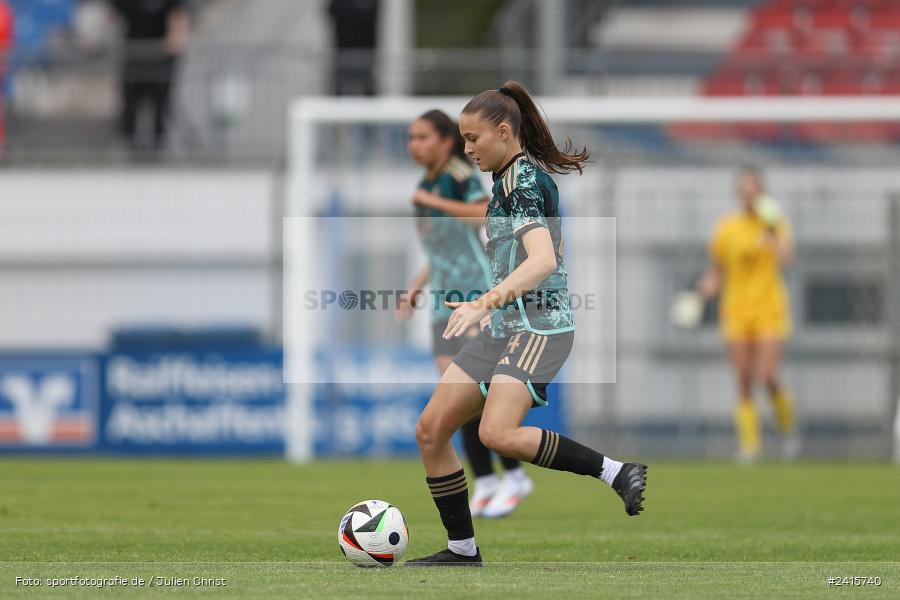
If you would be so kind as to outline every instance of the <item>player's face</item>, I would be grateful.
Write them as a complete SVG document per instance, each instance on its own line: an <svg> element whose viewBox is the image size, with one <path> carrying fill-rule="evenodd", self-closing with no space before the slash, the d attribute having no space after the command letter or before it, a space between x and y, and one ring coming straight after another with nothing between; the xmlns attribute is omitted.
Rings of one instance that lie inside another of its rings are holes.
<svg viewBox="0 0 900 600"><path fill-rule="evenodd" d="M409 129L408 140L408 150L413 160L418 164L428 168L439 166L446 160L449 152L448 146L453 142L442 139L432 124L424 119L419 119L412 123Z"/></svg>
<svg viewBox="0 0 900 600"><path fill-rule="evenodd" d="M737 192L741 205L744 210L749 210L752 208L756 198L763 192L761 179L754 173L747 172L739 174L736 184Z"/></svg>
<svg viewBox="0 0 900 600"><path fill-rule="evenodd" d="M503 160L507 154L507 144L509 137L509 126L503 122L499 127L494 125L476 115L468 113L463 113L459 120L460 131L465 141L465 153L479 168L483 172L495 171L503 166Z"/></svg>

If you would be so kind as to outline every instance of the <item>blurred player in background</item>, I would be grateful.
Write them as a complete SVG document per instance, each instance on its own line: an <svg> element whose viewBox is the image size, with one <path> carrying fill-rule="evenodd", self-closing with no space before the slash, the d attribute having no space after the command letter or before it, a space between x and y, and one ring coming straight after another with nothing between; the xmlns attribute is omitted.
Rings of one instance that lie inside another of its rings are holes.
<svg viewBox="0 0 900 600"><path fill-rule="evenodd" d="M167 129L172 83L178 60L185 51L190 38L190 21L188 0L112 0L112 6L117 16L122 20L128 45L122 67L121 110L121 131L133 151L156 152L162 149ZM144 142L138 128L141 111L146 105L150 108L153 126L149 142Z"/></svg>
<svg viewBox="0 0 900 600"><path fill-rule="evenodd" d="M330 0L327 11L333 22L336 53L333 75L333 92L337 95L365 95L370 96L376 94L375 57L378 29L377 25L380 0Z"/></svg>
<svg viewBox="0 0 900 600"><path fill-rule="evenodd" d="M526 460L541 467L589 476L609 485L622 498L627 515L638 515L643 509L646 465L620 462L553 431L521 425L529 409L547 404L546 388L564 364L573 346L575 325L569 302L557 187L549 173L581 172L589 157L587 151L557 148L548 126L528 91L517 82L507 82L501 89L484 91L466 104L459 122L467 153L483 171L493 173L492 197L487 206L487 255L491 265L493 287L473 300L447 302L453 310L443 335L447 339L462 337L474 326L484 326L451 361L417 423L416 434L426 473L426 481L448 536L447 549L406 562L406 566L480 566L484 563L475 541L465 473L451 442L454 432L481 413L480 437L484 444L500 454Z"/></svg>
<svg viewBox="0 0 900 600"><path fill-rule="evenodd" d="M794 458L799 451L799 441L796 435L791 395L781 381L779 373L784 344L791 332L789 297L781 272L793 259L794 247L791 226L773 199L767 196L761 170L748 166L740 169L737 175L736 189L741 208L720 221L715 230L710 245L710 265L698 283L697 290L705 302L720 294L720 330L726 342L738 386L739 400L735 414L735 423L739 445L739 459L748 462L757 459L761 449L761 429L759 413L753 399L753 386L756 381L763 382L770 396L778 426L784 437L783 453L786 458Z"/></svg>
<svg viewBox="0 0 900 600"><path fill-rule="evenodd" d="M407 294L397 308L398 318L406 319L412 316L416 299L421 297L426 282L432 291L431 298L433 351L438 371L442 374L467 341L479 333L475 326L465 336L447 339L442 336L452 311L443 301L446 296L458 293L466 300L472 292L474 298L489 289L492 273L476 231L484 224L488 200L477 175L464 153L464 141L455 122L442 111L432 109L410 125L408 148L413 160L425 169L425 175L413 197L419 237L428 258L428 263L411 282ZM480 417L462 427L463 444L475 477L475 489L470 506L472 515L493 518L508 515L533 491L533 484L517 459L501 457L505 473L502 480L495 474L491 452L481 441L478 434Z"/></svg>

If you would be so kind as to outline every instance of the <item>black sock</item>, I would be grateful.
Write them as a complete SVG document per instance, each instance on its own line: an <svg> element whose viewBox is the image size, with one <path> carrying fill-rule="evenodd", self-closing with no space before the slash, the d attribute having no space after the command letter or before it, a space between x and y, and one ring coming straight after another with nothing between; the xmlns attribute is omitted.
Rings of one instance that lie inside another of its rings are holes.
<svg viewBox="0 0 900 600"><path fill-rule="evenodd" d="M551 431L542 430L542 436L538 451L531 463L542 467L596 477L599 477L602 471L604 456L592 449Z"/></svg>
<svg viewBox="0 0 900 600"><path fill-rule="evenodd" d="M477 418L462 426L462 436L464 449L471 466L474 477L480 477L490 475L494 473L491 452L481 441L478 432L481 418Z"/></svg>
<svg viewBox="0 0 900 600"><path fill-rule="evenodd" d="M426 481L439 511L442 522L447 531L449 540L462 540L474 537L474 530L468 502L468 496L466 479L463 469L452 474L440 477L426 477Z"/></svg>
<svg viewBox="0 0 900 600"><path fill-rule="evenodd" d="M521 463L518 459L500 456L501 463L505 471L508 471L518 469L521 467Z"/></svg>

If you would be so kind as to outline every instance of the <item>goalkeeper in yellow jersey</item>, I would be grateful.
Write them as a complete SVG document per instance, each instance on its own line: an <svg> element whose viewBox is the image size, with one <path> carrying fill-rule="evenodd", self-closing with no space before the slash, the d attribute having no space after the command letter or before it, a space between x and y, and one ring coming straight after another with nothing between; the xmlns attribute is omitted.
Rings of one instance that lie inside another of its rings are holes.
<svg viewBox="0 0 900 600"><path fill-rule="evenodd" d="M783 435L783 456L792 459L799 453L799 440L796 436L792 400L780 377L779 371L784 345L791 332L789 297L782 275L782 269L792 261L794 248L791 226L776 203L766 194L762 174L756 167L744 167L737 173L736 188L740 209L723 218L716 227L709 247L710 265L698 283L697 290L705 301L720 293L720 330L727 344L739 391L739 400L735 413L735 424L740 450L738 459L750 463L759 456L761 444L761 430L759 413L753 399L753 384L758 381L764 385L770 397L779 429Z"/></svg>

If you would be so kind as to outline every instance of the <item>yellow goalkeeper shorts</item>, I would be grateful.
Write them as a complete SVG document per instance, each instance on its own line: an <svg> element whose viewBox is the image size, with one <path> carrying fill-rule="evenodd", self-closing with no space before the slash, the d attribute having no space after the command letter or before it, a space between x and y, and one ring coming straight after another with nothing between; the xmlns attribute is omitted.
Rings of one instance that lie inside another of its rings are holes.
<svg viewBox="0 0 900 600"><path fill-rule="evenodd" d="M723 336L728 342L739 342L756 341L766 339L786 340L791 334L791 324L789 318L783 315L775 314L767 315L741 316L737 317L733 316L725 317L720 321L720 329Z"/></svg>

